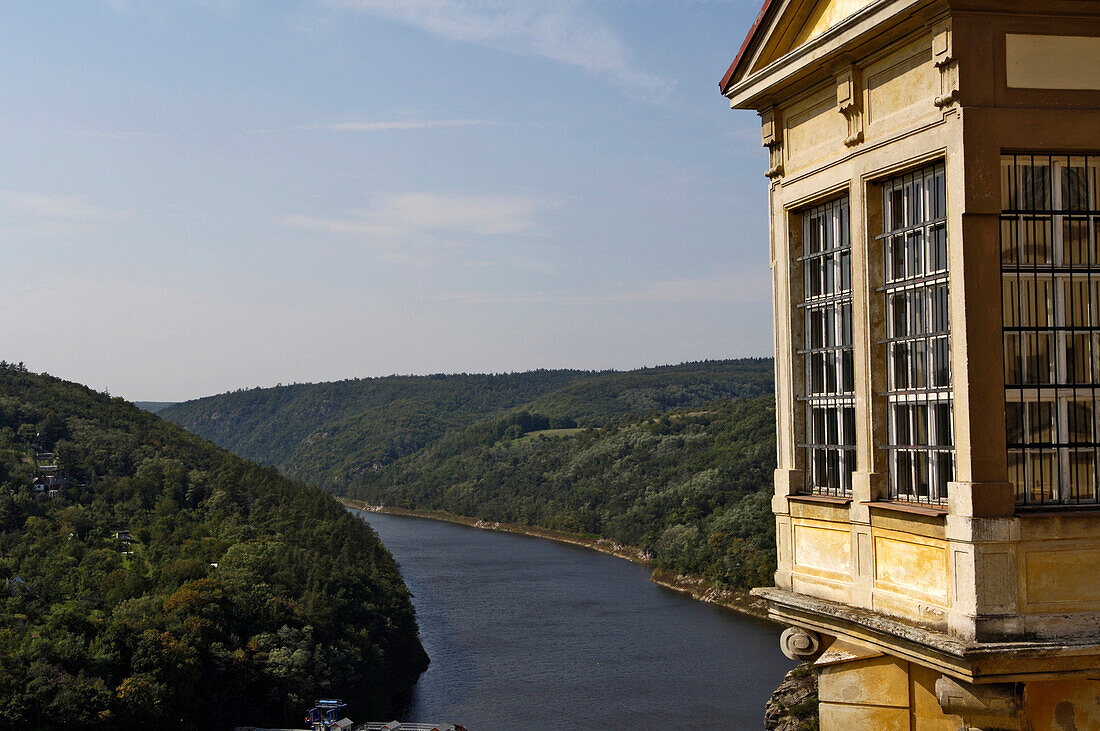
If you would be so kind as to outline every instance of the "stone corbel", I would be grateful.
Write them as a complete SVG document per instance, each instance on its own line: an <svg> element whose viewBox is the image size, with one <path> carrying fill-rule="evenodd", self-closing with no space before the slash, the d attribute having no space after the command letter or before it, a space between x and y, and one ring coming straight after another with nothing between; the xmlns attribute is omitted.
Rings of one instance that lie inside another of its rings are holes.
<svg viewBox="0 0 1100 731"><path fill-rule="evenodd" d="M953 52L951 29L949 25L940 27L933 35L932 47L933 65L940 71L940 94L936 96L933 102L937 108L946 109L954 105L958 100L958 62Z"/></svg>
<svg viewBox="0 0 1100 731"><path fill-rule="evenodd" d="M985 685L974 685L942 675L935 683L935 692L938 701L945 714L961 716L967 728L996 729L1006 731L1017 731L1025 728L1021 712L1022 707L1021 686L1010 683L997 683Z"/></svg>
<svg viewBox="0 0 1100 731"><path fill-rule="evenodd" d="M765 173L765 177L773 180L783 175L782 152L782 137L778 110L773 107L760 113L762 128L762 144L769 149L769 168Z"/></svg>
<svg viewBox="0 0 1100 731"><path fill-rule="evenodd" d="M851 147L857 145L863 141L863 125L862 110L860 102L862 94L858 84L860 80L858 71L854 67L850 67L837 74L837 96L838 110L846 117L848 128L848 134L844 141L846 146Z"/></svg>

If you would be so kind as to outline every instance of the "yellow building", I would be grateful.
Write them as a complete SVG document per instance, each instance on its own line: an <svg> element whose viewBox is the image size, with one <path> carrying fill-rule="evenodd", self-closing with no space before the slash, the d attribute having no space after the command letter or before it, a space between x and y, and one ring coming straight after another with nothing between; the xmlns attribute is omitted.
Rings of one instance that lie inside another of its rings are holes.
<svg viewBox="0 0 1100 731"><path fill-rule="evenodd" d="M776 587L758 590L773 617L787 624L783 650L819 664L822 729L1100 729L1100 500L1097 459L1100 435L1100 1L1089 0L768 0L721 86L734 108L757 110L769 156L771 246L775 308L778 457L774 497L778 550Z"/></svg>

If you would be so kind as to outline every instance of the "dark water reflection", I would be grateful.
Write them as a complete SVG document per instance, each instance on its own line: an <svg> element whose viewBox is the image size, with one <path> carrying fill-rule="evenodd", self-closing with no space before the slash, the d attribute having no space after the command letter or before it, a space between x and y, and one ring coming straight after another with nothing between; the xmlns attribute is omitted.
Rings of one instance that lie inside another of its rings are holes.
<svg viewBox="0 0 1100 731"><path fill-rule="evenodd" d="M473 731L489 729L556 729L579 728L628 729L760 729L764 703L792 664L778 652L779 627L692 600L651 583L646 568L578 547L423 519L364 513L398 562L415 600L424 645L433 663L420 680L403 721L460 722Z"/></svg>

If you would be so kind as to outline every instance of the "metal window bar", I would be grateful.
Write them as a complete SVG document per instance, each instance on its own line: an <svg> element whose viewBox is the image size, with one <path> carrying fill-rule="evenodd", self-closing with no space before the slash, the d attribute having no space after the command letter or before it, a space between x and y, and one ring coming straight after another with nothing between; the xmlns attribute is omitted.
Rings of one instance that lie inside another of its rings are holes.
<svg viewBox="0 0 1100 731"><path fill-rule="evenodd" d="M804 347L797 352L804 358L805 382L803 401L806 411L804 440L798 446L803 452L804 492L811 494L845 497L851 495L851 476L855 469L854 359L852 333L851 256L848 197L844 197L810 208L802 213L803 255L797 259L803 270L803 302L799 305L804 321Z"/></svg>
<svg viewBox="0 0 1100 731"><path fill-rule="evenodd" d="M887 336L881 343L887 359L887 385L888 433L889 495L892 500L928 504L946 503L948 484L955 476L953 397L951 365L945 165L938 163L886 181L883 186L884 232L876 238L883 246L885 284L880 290L884 298Z"/></svg>
<svg viewBox="0 0 1100 731"><path fill-rule="evenodd" d="M1100 155L1009 154L1002 156L1002 212L1001 216L1002 308L1004 330L1007 454L1010 480L1014 483L1018 505L1036 508L1100 504L1097 463L1100 446L1100 426L1097 422L1097 390L1100 378Z"/></svg>

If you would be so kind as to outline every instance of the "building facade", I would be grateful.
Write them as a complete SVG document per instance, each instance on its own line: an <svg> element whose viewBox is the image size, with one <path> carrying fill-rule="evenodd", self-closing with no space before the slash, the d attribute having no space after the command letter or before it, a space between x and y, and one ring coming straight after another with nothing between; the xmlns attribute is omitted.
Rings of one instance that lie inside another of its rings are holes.
<svg viewBox="0 0 1100 731"><path fill-rule="evenodd" d="M758 111L767 150L776 345L778 455L775 488L778 564L774 588L760 589L773 617L789 625L783 649L794 657L815 658L820 670L822 729L1100 728L1100 56L1100 1L1083 0L768 0L721 85L733 108Z"/></svg>

